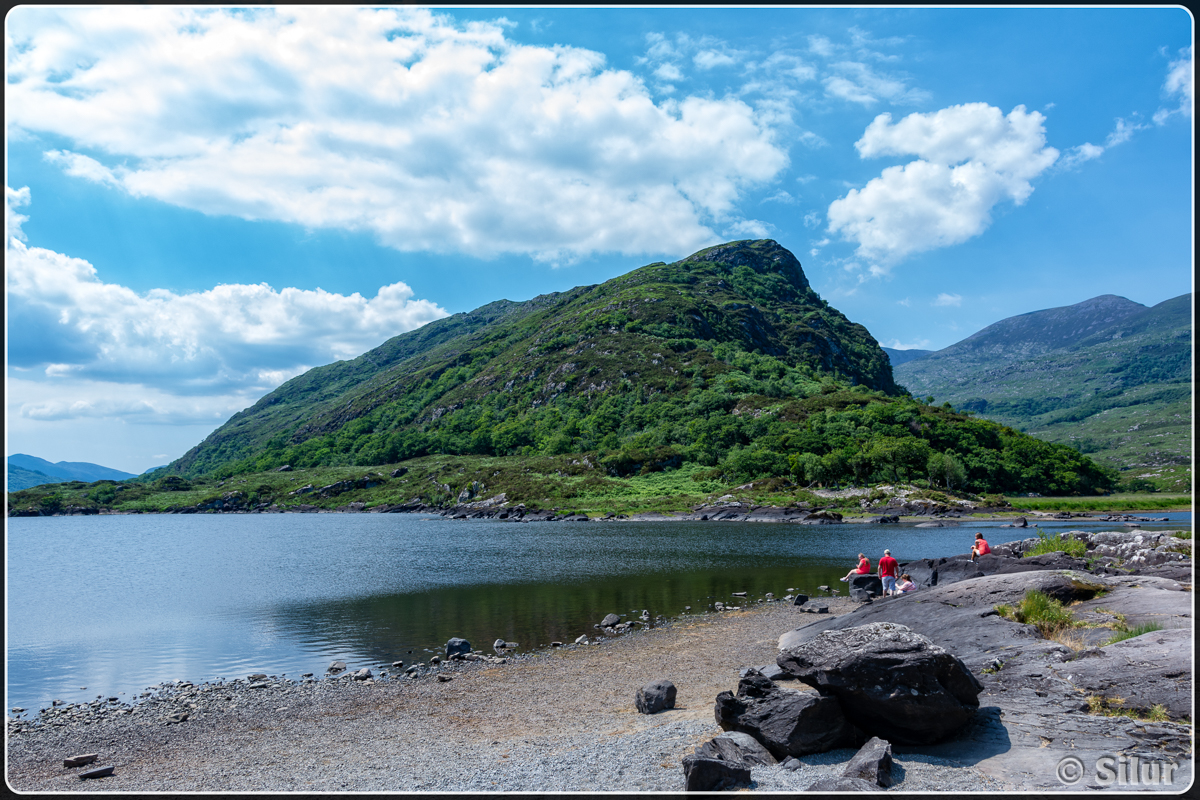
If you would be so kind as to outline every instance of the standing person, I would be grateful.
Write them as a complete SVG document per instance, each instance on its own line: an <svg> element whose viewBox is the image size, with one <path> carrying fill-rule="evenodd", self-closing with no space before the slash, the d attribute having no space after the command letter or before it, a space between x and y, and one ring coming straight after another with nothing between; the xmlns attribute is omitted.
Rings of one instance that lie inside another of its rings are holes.
<svg viewBox="0 0 1200 800"><path fill-rule="evenodd" d="M885 549L883 557L878 561L878 574L882 581L884 596L889 596L896 593L896 579L898 567L898 562L891 556L890 549Z"/></svg>
<svg viewBox="0 0 1200 800"><path fill-rule="evenodd" d="M844 577L839 580L846 582L850 580L850 578L856 575L864 575L870 573L870 568L869 561L862 552L858 554L859 562L857 567L853 569Z"/></svg>
<svg viewBox="0 0 1200 800"><path fill-rule="evenodd" d="M982 533L976 533L975 538L976 539L972 547L970 560L973 562L977 555L990 554L991 552L990 547L987 542L983 537Z"/></svg>

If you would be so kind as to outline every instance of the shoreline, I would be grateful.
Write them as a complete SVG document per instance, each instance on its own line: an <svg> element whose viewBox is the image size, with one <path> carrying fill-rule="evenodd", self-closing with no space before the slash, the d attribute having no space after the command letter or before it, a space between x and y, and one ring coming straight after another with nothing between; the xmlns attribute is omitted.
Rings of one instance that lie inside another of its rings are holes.
<svg viewBox="0 0 1200 800"><path fill-rule="evenodd" d="M711 713L717 692L736 689L741 670L774 664L782 635L812 625L825 629L849 615L866 617L930 597L936 615L942 586L864 604L847 597L815 597L830 613L814 616L783 598L716 612L665 618L665 623L613 636L597 633L598 644L542 648L510 658L448 663L420 671L417 677L375 675L356 680L354 663L337 676L300 680L256 674L226 682L160 684L131 704L103 700L64 707L7 728L8 780L11 789L42 792L89 791L680 791L682 784L681 758L720 731ZM1025 713L1038 686L1006 688L1004 680L1026 680L1008 668L995 675L979 673L1002 717L1006 708L1015 721L1002 724L994 714L983 714L980 725L1016 725L1023 744L1014 752L997 754L980 747L979 731L931 747L895 748L894 757L904 777L897 792L1047 789L1044 776L1020 778L1026 765L1054 753L1038 749L1058 737L1059 706L1047 714ZM847 749L802 757L800 770L756 766L754 790L800 792L819 777L834 776L856 751ZM680 690L676 709L647 717L632 709L636 688L665 677ZM1092 737L1112 735L1115 749L1132 721L1083 713L1076 695L1070 722ZM114 766L112 777L81 782L81 769L64 767L63 758L96 752L96 766ZM1169 588L1168 578L1108 578L1115 592L1141 584ZM1001 577L1005 586L1018 576L1058 574L1065 565ZM970 582L989 578L966 578L943 587L971 593ZM1178 724L1158 723L1176 739Z"/></svg>
<svg viewBox="0 0 1200 800"><path fill-rule="evenodd" d="M279 791L339 792L352 791L539 791L681 791L682 757L719 732L711 710L716 693L736 687L741 668L773 662L778 634L814 617L781 600L739 610L706 615L604 640L600 645L570 645L498 664L460 664L416 677L360 682L344 676L304 682L240 679L226 684L173 684L140 701L137 711L120 708L60 720L8 736L8 785L20 792ZM1001 790L1002 784L951 758L897 754L909 791L967 791L978 785ZM850 749L808 756L803 769L792 773L777 767L757 777L759 790L794 791L819 777L835 774L854 752ZM637 687L666 676L680 689L676 709L649 716L637 713L632 704ZM64 757L96 752L97 762L82 768L63 767ZM112 777L83 781L79 773L102 765L115 767ZM848 614L857 604L847 598L831 598L830 615Z"/></svg>

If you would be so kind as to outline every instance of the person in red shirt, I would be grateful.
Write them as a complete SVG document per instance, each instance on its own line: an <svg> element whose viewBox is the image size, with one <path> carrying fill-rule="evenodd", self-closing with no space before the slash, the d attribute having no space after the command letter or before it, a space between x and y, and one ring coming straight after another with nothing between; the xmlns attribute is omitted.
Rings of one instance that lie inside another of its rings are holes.
<svg viewBox="0 0 1200 800"><path fill-rule="evenodd" d="M975 537L976 539L972 548L970 560L974 562L976 555L990 554L991 552L990 548L987 542L983 537L982 533L976 533Z"/></svg>
<svg viewBox="0 0 1200 800"><path fill-rule="evenodd" d="M889 596L895 594L898 563L891 555L890 550L885 549L884 556L878 561L878 574L882 582L884 596Z"/></svg>
<svg viewBox="0 0 1200 800"><path fill-rule="evenodd" d="M868 560L863 553L858 553L859 563L857 567L853 569L844 577L839 580L846 582L850 580L850 578L856 575L861 575L870 574L870 565Z"/></svg>

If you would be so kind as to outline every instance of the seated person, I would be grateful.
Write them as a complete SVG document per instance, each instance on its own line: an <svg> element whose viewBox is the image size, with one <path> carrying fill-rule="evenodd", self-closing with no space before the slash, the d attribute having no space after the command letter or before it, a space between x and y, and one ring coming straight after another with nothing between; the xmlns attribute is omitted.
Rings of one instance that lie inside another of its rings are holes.
<svg viewBox="0 0 1200 800"><path fill-rule="evenodd" d="M899 593L907 592L916 590L918 587L913 583L909 574L905 573L901 577L896 586L896 592Z"/></svg>
<svg viewBox="0 0 1200 800"><path fill-rule="evenodd" d="M987 542L983 537L982 533L976 533L975 537L976 539L972 547L970 560L974 561L977 555L990 554L991 552L990 548Z"/></svg>
<svg viewBox="0 0 1200 800"><path fill-rule="evenodd" d="M858 554L859 562L858 566L850 571L846 576L840 579L841 581L846 582L850 580L850 578L856 575L870 574L870 565L868 560L863 553Z"/></svg>

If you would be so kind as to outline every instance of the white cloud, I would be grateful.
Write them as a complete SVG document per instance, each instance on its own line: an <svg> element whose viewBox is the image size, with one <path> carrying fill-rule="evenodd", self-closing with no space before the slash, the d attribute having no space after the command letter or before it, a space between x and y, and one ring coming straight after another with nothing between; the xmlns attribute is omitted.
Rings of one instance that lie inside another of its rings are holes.
<svg viewBox="0 0 1200 800"><path fill-rule="evenodd" d="M21 406L20 414L30 419L109 416L145 417L164 412L165 407L194 409L227 413L231 397L250 401L310 367L356 356L390 338L448 314L430 301L414 299L410 288L401 282L381 287L374 298L292 288L276 290L267 285L219 285L207 291L178 294L159 288L141 295L126 287L102 281L90 262L26 244L12 236L5 251L9 375L61 387L51 398ZM97 384L154 388L161 400L152 403L143 388L123 392L91 392ZM8 196L28 202L28 191L9 192ZM84 387L86 394L72 394L66 386ZM163 397L190 398L166 403Z"/></svg>
<svg viewBox="0 0 1200 800"><path fill-rule="evenodd" d="M804 225L809 228L817 228L821 223L821 215L817 212L810 212L804 215L803 220Z"/></svg>
<svg viewBox="0 0 1200 800"><path fill-rule="evenodd" d="M11 131L53 135L71 143L47 155L71 174L201 212L374 233L383 244L406 251L460 252L484 257L524 252L549 261L571 260L596 252L688 251L716 240L716 230L736 218L735 205L746 188L772 180L789 162L761 113L737 98L692 97L656 102L635 74L606 67L603 54L578 48L525 46L506 38L503 23L458 23L420 8L287 7L243 12L209 7L109 7L46 9L22 6L9 15L6 114ZM651 51L669 54L675 45L664 38L651 42Z"/></svg>
<svg viewBox="0 0 1200 800"><path fill-rule="evenodd" d="M1180 49L1180 58L1169 63L1167 78L1163 86L1163 94L1169 98L1178 100L1179 105L1173 109L1160 108L1153 117L1153 121L1161 126L1172 116L1177 114L1189 117L1193 115L1194 101L1194 67L1193 46Z"/></svg>
<svg viewBox="0 0 1200 800"><path fill-rule="evenodd" d="M863 158L891 155L916 155L920 158L905 165L885 168L878 178L832 202L828 210L829 230L858 243L857 254L872 262L873 275L885 274L893 264L914 253L960 243L983 232L991 223L991 210L1003 200L1021 205L1034 190L1030 182L1058 159L1058 151L1045 145L1044 116L1019 105L1006 116L997 108L980 103L953 106L933 113L914 113L895 123L887 112L876 117L855 145Z"/></svg>
<svg viewBox="0 0 1200 800"><path fill-rule="evenodd" d="M939 293L931 305L942 307L957 307L961 306L962 300L962 296L957 294L943 293Z"/></svg>
<svg viewBox="0 0 1200 800"><path fill-rule="evenodd" d="M906 298L896 301L901 306L907 307L911 307L911 302L910 298L906 297Z"/></svg>
<svg viewBox="0 0 1200 800"><path fill-rule="evenodd" d="M1105 147L1098 146L1085 142L1084 144L1074 147L1067 151L1060 161L1059 164L1061 168L1066 169L1072 168L1079 164L1099 157L1105 151Z"/></svg>
<svg viewBox="0 0 1200 800"><path fill-rule="evenodd" d="M728 52L723 50L706 49L696 53L693 57L693 61L697 67L703 70L709 70L720 67L727 67L732 66L738 63L738 59Z"/></svg>
<svg viewBox="0 0 1200 800"><path fill-rule="evenodd" d="M773 194L763 199L761 202L765 203L770 202L777 202L787 204L795 204L798 200L785 190L780 189Z"/></svg>
<svg viewBox="0 0 1200 800"><path fill-rule="evenodd" d="M886 346L896 350L927 349L930 344L930 339L921 339L908 343L904 343L897 339L893 339Z"/></svg>
<svg viewBox="0 0 1200 800"><path fill-rule="evenodd" d="M6 186L5 209L5 243L14 239L24 242L27 238L22 229L23 222L28 221L28 217L16 212L16 208L28 205L31 198L28 186L15 190Z"/></svg>
<svg viewBox="0 0 1200 800"><path fill-rule="evenodd" d="M864 105L872 105L882 100L886 100L894 104L918 104L928 99L928 93L922 90L909 88L900 77L881 74L865 63L849 61L833 63L830 68L836 73L824 79L823 83L827 95Z"/></svg>

